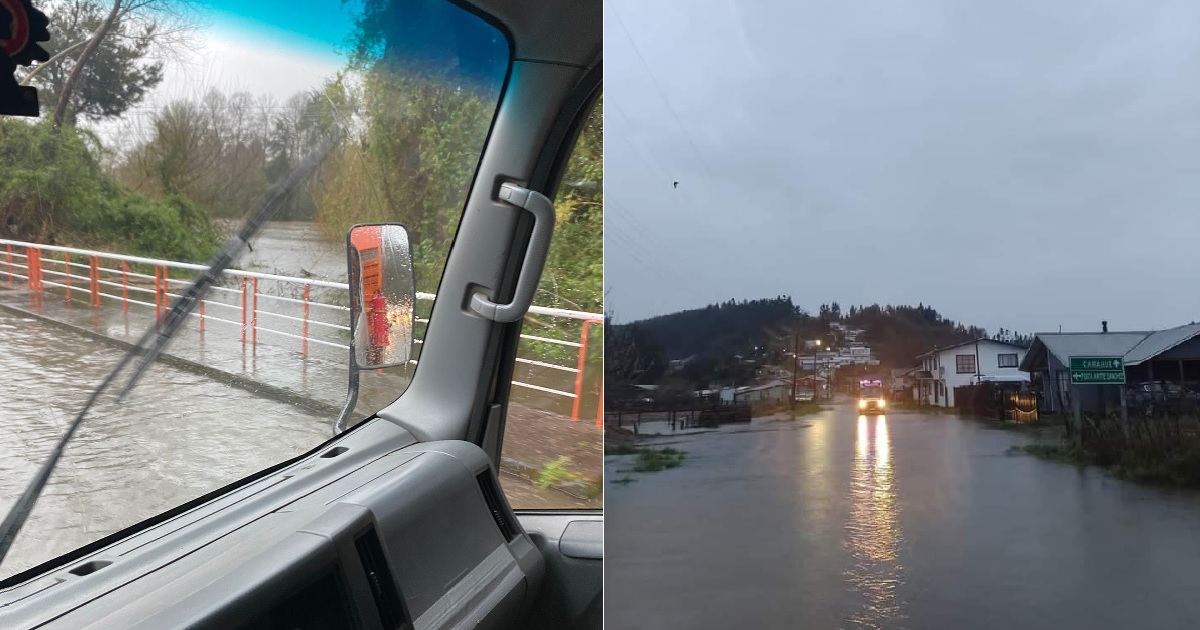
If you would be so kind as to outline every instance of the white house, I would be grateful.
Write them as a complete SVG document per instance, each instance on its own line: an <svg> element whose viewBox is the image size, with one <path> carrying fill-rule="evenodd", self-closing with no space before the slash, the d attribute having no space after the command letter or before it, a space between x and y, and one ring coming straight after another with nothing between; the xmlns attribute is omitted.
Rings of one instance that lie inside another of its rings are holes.
<svg viewBox="0 0 1200 630"><path fill-rule="evenodd" d="M1029 375L1019 369L1026 352L1025 348L1014 344L987 339L980 339L933 350L918 357L922 364L917 374L918 382L917 392L919 401L925 404L946 407L954 407L954 388L984 382L1029 382Z"/></svg>

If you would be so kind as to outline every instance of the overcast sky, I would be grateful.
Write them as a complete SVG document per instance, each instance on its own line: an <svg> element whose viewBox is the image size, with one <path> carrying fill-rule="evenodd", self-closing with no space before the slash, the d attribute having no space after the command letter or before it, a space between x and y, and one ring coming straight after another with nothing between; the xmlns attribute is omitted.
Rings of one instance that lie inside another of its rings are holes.
<svg viewBox="0 0 1200 630"><path fill-rule="evenodd" d="M245 91L255 96L273 97L280 106L295 93L319 87L346 65L344 46L353 29L353 12L361 10L358 0L257 0L253 3L234 0L207 0L198 6L197 28L192 35L192 49L175 51L166 61L163 81L136 107L118 119L102 122L96 128L109 139L131 141L144 140L152 130L152 113L174 100L199 98L212 87L226 92Z"/></svg>
<svg viewBox="0 0 1200 630"><path fill-rule="evenodd" d="M1022 331L1097 330L1105 318L1113 329L1168 327L1200 319L1200 3L1192 1L856 1L606 0L606 306L623 322L727 300L791 295L797 304L814 312L821 302L926 304L957 321Z"/></svg>

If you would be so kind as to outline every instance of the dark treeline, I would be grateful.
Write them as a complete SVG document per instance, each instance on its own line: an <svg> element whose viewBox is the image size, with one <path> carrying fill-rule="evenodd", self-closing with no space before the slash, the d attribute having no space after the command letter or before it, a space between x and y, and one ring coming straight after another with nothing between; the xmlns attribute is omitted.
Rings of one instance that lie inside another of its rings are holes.
<svg viewBox="0 0 1200 630"><path fill-rule="evenodd" d="M933 348L980 338L1000 339L1028 346L1032 338L1003 328L991 335L984 328L965 324L946 318L930 305L886 305L852 306L845 310L836 303L822 305L815 315L796 307L788 295L775 298L737 302L733 301L656 317L616 327L637 331L618 339L637 340L645 347L638 353L643 359L661 352L662 358L649 361L657 366L667 360L688 358L706 365L723 362L735 356L767 362L779 360L779 355L799 340L820 340L824 347L840 347L846 339L829 325L840 324L847 328L865 331L861 338L885 367L904 367L914 365L917 356Z"/></svg>

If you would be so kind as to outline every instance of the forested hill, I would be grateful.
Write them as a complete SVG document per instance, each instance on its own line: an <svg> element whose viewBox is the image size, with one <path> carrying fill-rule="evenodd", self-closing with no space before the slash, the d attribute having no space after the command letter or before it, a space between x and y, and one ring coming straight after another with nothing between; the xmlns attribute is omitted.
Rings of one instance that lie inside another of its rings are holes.
<svg viewBox="0 0 1200 630"><path fill-rule="evenodd" d="M992 336L983 328L957 322L944 317L931 306L886 305L854 306L845 311L836 303L825 305L814 315L797 308L787 295L771 299L724 303L643 320L633 324L671 360L692 356L727 357L736 354L748 356L760 354L755 348L778 347L794 331L803 339L820 339L826 347L840 345L843 340L830 327L830 323L840 323L848 328L865 330L865 340L884 365L902 367L914 365L916 356L936 346L944 346L981 337L1001 338L1028 346L1030 337L1002 329Z"/></svg>
<svg viewBox="0 0 1200 630"><path fill-rule="evenodd" d="M737 302L733 301L656 317L632 323L644 336L660 347L668 359L684 358L692 355L718 357L747 353L757 346L763 345L771 328L793 319L799 312L792 303L790 297Z"/></svg>

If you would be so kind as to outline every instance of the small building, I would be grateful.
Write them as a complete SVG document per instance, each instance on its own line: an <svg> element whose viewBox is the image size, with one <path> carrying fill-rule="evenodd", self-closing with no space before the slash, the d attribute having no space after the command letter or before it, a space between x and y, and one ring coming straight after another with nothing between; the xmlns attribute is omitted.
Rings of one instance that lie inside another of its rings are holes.
<svg viewBox="0 0 1200 630"><path fill-rule="evenodd" d="M790 394L791 384L780 380L773 380L759 385L740 387L733 391L730 402L745 403L779 402L787 400ZM722 400L726 399L725 392L722 391Z"/></svg>
<svg viewBox="0 0 1200 630"><path fill-rule="evenodd" d="M893 400L906 400L915 396L915 389L918 383L916 374L920 370L920 366L907 368L895 368L890 370L890 398Z"/></svg>
<svg viewBox="0 0 1200 630"><path fill-rule="evenodd" d="M1030 374L1040 394L1042 413L1070 412L1072 408L1070 366L1070 357L1122 357L1125 367L1126 388L1136 394L1144 386L1152 393L1164 383L1177 390L1200 382L1200 324L1192 324L1159 331L1108 331L1105 323L1101 332L1038 333L1021 366L1022 370ZM1081 411L1102 413L1109 404L1119 404L1120 390L1113 386L1079 386L1074 389L1078 393Z"/></svg>
<svg viewBox="0 0 1200 630"><path fill-rule="evenodd" d="M1028 382L1030 377L1019 368L1026 355L1026 348L1015 344L988 339L978 339L932 350L917 357L922 362L916 374L918 385L917 391L918 401L924 404L945 407L954 407L954 388L984 382Z"/></svg>

